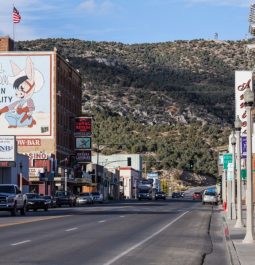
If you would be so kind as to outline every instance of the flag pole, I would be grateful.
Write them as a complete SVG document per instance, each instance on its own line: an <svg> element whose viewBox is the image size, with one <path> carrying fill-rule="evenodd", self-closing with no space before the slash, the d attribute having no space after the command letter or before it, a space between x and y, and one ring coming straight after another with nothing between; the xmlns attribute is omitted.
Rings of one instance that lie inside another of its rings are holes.
<svg viewBox="0 0 255 265"><path fill-rule="evenodd" d="M14 6L14 2L13 4L12 16L13 30L13 44L14 48L13 46L14 52L16 50L15 47L15 25L13 24L15 24L13 20L13 14Z"/></svg>

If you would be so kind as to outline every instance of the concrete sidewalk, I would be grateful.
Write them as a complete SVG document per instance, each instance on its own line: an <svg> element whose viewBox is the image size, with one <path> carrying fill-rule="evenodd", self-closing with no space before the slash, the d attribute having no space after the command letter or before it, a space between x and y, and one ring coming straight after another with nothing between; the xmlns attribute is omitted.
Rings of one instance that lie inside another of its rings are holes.
<svg viewBox="0 0 255 265"><path fill-rule="evenodd" d="M225 236L231 260L232 265L255 265L255 240L253 244L246 244L242 242L245 236L246 231L245 227L241 228L236 228L234 227L236 222L236 220L231 220L227 218L227 214L222 209L222 215L224 231ZM245 225L246 221L246 210L243 210L243 222Z"/></svg>

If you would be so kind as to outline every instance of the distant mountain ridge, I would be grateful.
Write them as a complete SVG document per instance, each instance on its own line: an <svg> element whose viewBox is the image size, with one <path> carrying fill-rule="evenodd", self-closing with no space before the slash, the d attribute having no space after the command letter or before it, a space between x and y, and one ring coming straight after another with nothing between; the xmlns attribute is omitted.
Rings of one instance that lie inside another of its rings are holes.
<svg viewBox="0 0 255 265"><path fill-rule="evenodd" d="M201 174L217 174L217 151L216 147L228 143L228 136L234 120L234 70L248 70L253 68L255 55L254 51L247 52L246 45L252 41L209 41L203 40L181 41L147 44L137 44L129 45L113 42L93 42L74 39L39 39L32 41L23 41L18 43L18 50L38 51L53 50L55 46L63 58L67 58L73 66L79 70L83 79L83 112L88 113L93 113L97 118L95 122L99 132L95 135L95 141L106 142L125 142L127 151L138 152L151 158L151 165L157 166L155 160L162 160L163 169L172 168L187 169L188 162L192 158L195 162L194 171ZM123 146L119 149L103 150L107 152L122 150Z"/></svg>
<svg viewBox="0 0 255 265"><path fill-rule="evenodd" d="M88 111L93 107L102 108L107 107L122 116L132 115L141 122L145 124L172 124L173 122L188 123L192 120L199 120L203 122L211 122L219 124L229 123L233 121L234 101L234 70L246 70L252 68L252 59L245 51L247 42L243 41L209 41L201 40L169 42L153 44L142 44L126 45L121 43L107 42L92 42L73 39L38 39L40 40L19 42L19 50L52 50L55 46L64 58L68 58L74 67L79 69L83 77L84 99L83 110Z"/></svg>

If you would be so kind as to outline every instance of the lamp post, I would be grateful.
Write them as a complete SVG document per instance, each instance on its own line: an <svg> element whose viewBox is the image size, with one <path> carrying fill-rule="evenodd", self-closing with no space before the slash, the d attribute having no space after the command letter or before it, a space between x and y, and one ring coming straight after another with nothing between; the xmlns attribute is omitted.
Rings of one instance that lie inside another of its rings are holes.
<svg viewBox="0 0 255 265"><path fill-rule="evenodd" d="M246 234L243 243L253 243L254 241L254 229L253 218L254 220L253 214L254 216L253 207L253 185L252 164L252 127L251 112L252 106L254 102L254 95L250 88L249 87L245 89L244 95L244 99L247 117L247 182L246 203L246 208L247 206L246 214Z"/></svg>
<svg viewBox="0 0 255 265"><path fill-rule="evenodd" d="M233 178L232 173L233 175L233 168L230 168L231 163L228 163L227 176L227 186L226 190L227 208L227 215L228 219L232 219L232 194L232 183L231 178ZM233 166L234 159L232 156L232 164ZM232 132L230 140L231 141L233 134Z"/></svg>
<svg viewBox="0 0 255 265"><path fill-rule="evenodd" d="M235 153L236 139L234 131L231 138L232 152L232 158L233 172L231 184L232 188L231 198L232 214L231 219L234 220L236 219L236 205L235 201L236 197L236 192L235 173Z"/></svg>
<svg viewBox="0 0 255 265"><path fill-rule="evenodd" d="M20 179L20 190L22 193L23 185L23 180L22 171L23 165L21 160L19 165L20 171L20 177L19 175Z"/></svg>
<svg viewBox="0 0 255 265"><path fill-rule="evenodd" d="M240 146L240 139L241 125L241 121L239 117L240 116L237 116L234 125L235 123L236 139L237 137L236 146L236 151L237 157L236 155L236 160L237 176L236 174L237 180L237 220L235 226L235 228L239 228L243 227L242 212L242 196L241 177L241 165Z"/></svg>
<svg viewBox="0 0 255 265"><path fill-rule="evenodd" d="M222 177L222 197L223 205L226 205L227 199L227 170L224 169Z"/></svg>

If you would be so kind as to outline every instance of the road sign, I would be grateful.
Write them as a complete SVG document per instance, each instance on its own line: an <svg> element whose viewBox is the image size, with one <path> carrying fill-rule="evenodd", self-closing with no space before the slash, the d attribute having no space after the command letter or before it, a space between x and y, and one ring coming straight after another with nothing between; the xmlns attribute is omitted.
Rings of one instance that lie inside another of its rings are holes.
<svg viewBox="0 0 255 265"><path fill-rule="evenodd" d="M147 173L147 177L150 178L157 178L158 177L158 173L156 172L150 172L152 173Z"/></svg>
<svg viewBox="0 0 255 265"><path fill-rule="evenodd" d="M223 165L223 154L219 154L218 161L218 165L221 166Z"/></svg>
<svg viewBox="0 0 255 265"><path fill-rule="evenodd" d="M241 169L241 178L242 180L246 180L247 178L247 170L245 169Z"/></svg>
<svg viewBox="0 0 255 265"><path fill-rule="evenodd" d="M228 181L232 181L234 173L233 167L233 163L228 163L227 174L227 179Z"/></svg>
<svg viewBox="0 0 255 265"><path fill-rule="evenodd" d="M231 163L232 163L232 154L226 153L228 154L223 154L223 161L224 169L228 170L226 169L228 169L228 164Z"/></svg>

